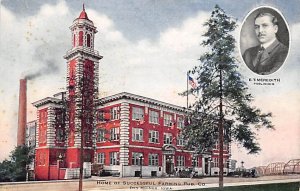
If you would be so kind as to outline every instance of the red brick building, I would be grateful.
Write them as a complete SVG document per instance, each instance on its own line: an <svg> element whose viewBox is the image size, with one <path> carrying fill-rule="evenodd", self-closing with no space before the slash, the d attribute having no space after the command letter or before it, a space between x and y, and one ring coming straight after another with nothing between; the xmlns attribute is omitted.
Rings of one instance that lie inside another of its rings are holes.
<svg viewBox="0 0 300 191"><path fill-rule="evenodd" d="M111 173L118 173L122 176L145 176L160 176L177 172L193 167L200 174L206 175L213 174L218 171L217 164L218 151L216 150L209 154L196 155L192 152L183 148L184 142L180 133L184 125L184 119L186 112L182 107L125 92L99 99L98 94L98 81L99 61L102 57L94 48L94 40L97 30L83 8L79 17L75 20L70 28L72 35L72 47L64 57L67 61L67 91L56 94L52 97L48 97L33 103L37 110L35 173L35 179L40 180L63 179L75 178L79 176L81 144L83 149L84 170L85 176L91 176L91 163L103 165L104 170ZM224 157L226 161L230 156L226 149Z"/></svg>
<svg viewBox="0 0 300 191"><path fill-rule="evenodd" d="M174 105L149 98L124 92L104 98L99 100L98 110L96 146L96 158L95 163L103 164L105 170L119 172L121 176L139 176L142 170L142 176L159 176L194 168L194 170L203 175L209 175L211 170L214 175L218 170L217 162L218 153L217 149L213 151L213 156L211 161L211 154L195 154L191 151L185 150L183 146L185 142L181 135L181 131L184 126L184 120L186 112L184 108ZM227 147L224 155L225 161L229 158Z"/></svg>

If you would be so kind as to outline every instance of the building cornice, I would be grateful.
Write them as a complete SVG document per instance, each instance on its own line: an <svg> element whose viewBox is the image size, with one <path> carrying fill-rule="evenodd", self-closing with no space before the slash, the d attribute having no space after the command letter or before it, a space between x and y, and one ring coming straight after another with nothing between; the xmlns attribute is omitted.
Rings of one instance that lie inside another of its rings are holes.
<svg viewBox="0 0 300 191"><path fill-rule="evenodd" d="M96 30L96 28L91 20L76 18L73 22L73 23L70 27L69 26L70 30L74 30L74 28L79 27L89 27L95 31L95 33L99 32Z"/></svg>
<svg viewBox="0 0 300 191"><path fill-rule="evenodd" d="M97 101L97 106L100 106L110 102L115 101L122 99L132 100L137 101L144 103L150 104L162 107L169 109L174 110L181 112L186 112L186 108L172 104L160 101L150 98L126 92L122 92L120 93L102 98L98 100Z"/></svg>
<svg viewBox="0 0 300 191"><path fill-rule="evenodd" d="M82 47L84 46L81 46L73 48L71 50L67 51L66 55L63 57L68 60L77 56L77 57L83 55L81 56L90 57L92 58L96 60L94 61L97 61L103 58L103 56L101 56L97 50L94 50L90 48Z"/></svg>
<svg viewBox="0 0 300 191"><path fill-rule="evenodd" d="M36 108L37 106L37 108L47 104L51 104L60 105L62 104L62 100L60 99L55 98L51 97L47 97L45 98L32 103Z"/></svg>

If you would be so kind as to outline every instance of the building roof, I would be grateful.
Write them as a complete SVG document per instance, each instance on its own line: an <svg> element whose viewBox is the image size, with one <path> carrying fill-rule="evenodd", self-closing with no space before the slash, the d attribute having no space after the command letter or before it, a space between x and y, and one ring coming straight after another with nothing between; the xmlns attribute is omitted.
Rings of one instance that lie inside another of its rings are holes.
<svg viewBox="0 0 300 191"><path fill-rule="evenodd" d="M85 19L89 20L89 19L86 12L85 11L85 7L83 3L83 9L78 18L81 19Z"/></svg>
<svg viewBox="0 0 300 191"><path fill-rule="evenodd" d="M186 112L186 108L172 104L164 102L150 98L134 94L126 92L122 92L120 93L102 98L99 99L97 104L98 106L109 102L118 100L122 99L126 99L143 102L143 103L152 104L157 106L164 107L169 109L176 110L182 112Z"/></svg>
<svg viewBox="0 0 300 191"><path fill-rule="evenodd" d="M176 105L157 100L150 98L130 93L126 92L122 92L117 94L116 94L98 99L96 105L100 106L107 103L118 100L125 99L142 102L142 103L151 104L156 106L163 107L168 109L175 110L181 112L187 112L186 108ZM60 92L56 94L55 93L54 97L47 97L32 103L35 107L39 107L46 104L51 103L61 105L62 103L62 99L60 98L59 100L59 97L63 95L61 94L66 92Z"/></svg>
<svg viewBox="0 0 300 191"><path fill-rule="evenodd" d="M79 16L79 17L74 20L72 26L71 24L70 28L73 32L74 28L80 27L78 28L87 27L88 27L92 29L92 31L93 29L95 34L97 32L96 28L93 23L94 22L89 19L87 14L85 10L84 4L83 3L83 8Z"/></svg>

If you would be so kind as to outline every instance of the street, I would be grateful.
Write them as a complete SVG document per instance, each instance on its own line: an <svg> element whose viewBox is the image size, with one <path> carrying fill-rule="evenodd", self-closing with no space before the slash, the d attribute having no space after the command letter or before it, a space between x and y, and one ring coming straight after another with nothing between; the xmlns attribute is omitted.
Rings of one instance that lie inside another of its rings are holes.
<svg viewBox="0 0 300 191"><path fill-rule="evenodd" d="M141 179L136 177L125 178L113 177L92 177L92 178L84 180L83 187L83 191L91 191L114 190L112 191L121 190L179 190L197 188L210 188L218 186L218 177L209 177L200 179L180 178L145 178ZM7 183L0 183L0 191L68 191L74 191L78 190L78 180L63 180L59 181L41 181L29 182ZM225 186L247 185L254 184L276 183L295 182L300 182L300 175L288 175L284 176L266 176L255 178L224 177Z"/></svg>

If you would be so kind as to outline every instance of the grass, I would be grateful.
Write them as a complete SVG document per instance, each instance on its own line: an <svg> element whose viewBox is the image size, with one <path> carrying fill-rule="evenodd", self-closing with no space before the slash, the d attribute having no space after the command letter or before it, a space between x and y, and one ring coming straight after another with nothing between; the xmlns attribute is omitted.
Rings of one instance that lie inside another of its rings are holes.
<svg viewBox="0 0 300 191"><path fill-rule="evenodd" d="M237 186L224 187L223 191L299 191L299 182L293 182L291 183L277 183L271 184L255 185ZM198 190L205 191L219 191L219 189L217 188L204 188L202 189L190 189L190 191L194 191Z"/></svg>

